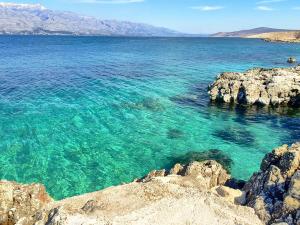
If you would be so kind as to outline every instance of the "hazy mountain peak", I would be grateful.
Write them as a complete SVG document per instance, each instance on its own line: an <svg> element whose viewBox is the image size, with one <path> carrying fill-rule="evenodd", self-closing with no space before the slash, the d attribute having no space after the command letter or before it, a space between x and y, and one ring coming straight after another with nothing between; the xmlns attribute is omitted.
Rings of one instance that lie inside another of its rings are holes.
<svg viewBox="0 0 300 225"><path fill-rule="evenodd" d="M5 8L24 10L24 9L27 10L46 10L46 7L42 6L44 5L38 4L26 4L14 3L4 2L0 2L0 7Z"/></svg>
<svg viewBox="0 0 300 225"><path fill-rule="evenodd" d="M71 12L50 10L39 4L28 4L6 3L0 3L0 34L21 34L44 35L50 34L77 35L94 35L117 36L176 36L183 35L178 32L170 30L165 28L157 27L145 24L122 21L110 20L102 20L88 16L84 16Z"/></svg>

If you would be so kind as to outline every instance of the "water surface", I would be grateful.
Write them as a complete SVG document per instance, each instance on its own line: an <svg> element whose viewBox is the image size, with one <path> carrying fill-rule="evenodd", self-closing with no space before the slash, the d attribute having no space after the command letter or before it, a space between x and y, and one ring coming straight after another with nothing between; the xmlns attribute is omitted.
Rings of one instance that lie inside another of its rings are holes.
<svg viewBox="0 0 300 225"><path fill-rule="evenodd" d="M49 193L57 199L97 190L142 176L151 170L168 167L178 158L190 152L201 152L217 148L232 160L231 171L236 178L246 179L259 168L259 164L264 154L279 145L300 140L300 124L299 113L292 111L282 114L265 110L235 108L209 105L207 87L221 71L241 71L254 67L287 67L286 59L290 56L300 57L300 45L294 44L267 43L260 40L209 38L130 38L30 36L0 36L0 178L22 182L40 182L45 184Z"/></svg>

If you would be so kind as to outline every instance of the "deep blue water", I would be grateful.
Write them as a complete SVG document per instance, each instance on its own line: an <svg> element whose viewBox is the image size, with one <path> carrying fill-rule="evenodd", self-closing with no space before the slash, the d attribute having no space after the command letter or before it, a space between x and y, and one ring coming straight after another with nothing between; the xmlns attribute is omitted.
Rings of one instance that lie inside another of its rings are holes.
<svg viewBox="0 0 300 225"><path fill-rule="evenodd" d="M217 157L226 157L232 161L231 172L237 178L246 179L259 168L259 164L264 154L279 145L300 140L300 112L293 110L261 110L209 105L207 87L221 71L241 71L254 67L287 67L286 59L291 56L300 57L300 44L267 43L260 40L209 38L131 38L36 36L0 36L0 179L14 180L20 182L39 182L44 183L51 195L58 199L69 196L97 190L142 176L151 170L168 167L190 152L202 152L218 148Z"/></svg>

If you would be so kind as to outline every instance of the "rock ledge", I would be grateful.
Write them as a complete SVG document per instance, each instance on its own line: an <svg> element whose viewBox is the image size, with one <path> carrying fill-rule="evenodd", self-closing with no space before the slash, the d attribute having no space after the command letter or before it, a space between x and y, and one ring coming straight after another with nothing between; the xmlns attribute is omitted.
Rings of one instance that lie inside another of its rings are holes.
<svg viewBox="0 0 300 225"><path fill-rule="evenodd" d="M251 69L243 73L226 72L219 75L214 83L209 86L209 93L211 101L216 102L233 103L249 105L264 105L300 107L300 65L292 68L283 68L267 69L259 68Z"/></svg>

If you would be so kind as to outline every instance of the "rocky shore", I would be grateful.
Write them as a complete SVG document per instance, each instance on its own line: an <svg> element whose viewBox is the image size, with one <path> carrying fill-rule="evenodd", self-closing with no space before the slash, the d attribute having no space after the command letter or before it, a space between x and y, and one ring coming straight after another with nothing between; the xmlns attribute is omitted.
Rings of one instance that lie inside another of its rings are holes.
<svg viewBox="0 0 300 225"><path fill-rule="evenodd" d="M40 184L23 185L7 181L0 181L0 225L27 225L32 224L39 225L104 224L176 224L180 225L193 224L222 224L226 225L233 224L257 225L261 224L300 225L300 142L289 147L285 145L280 147L265 156L261 164L261 171L253 175L246 183L232 179L219 163L210 160L201 162L193 162L186 165L176 164L170 171L164 170L153 171L143 178L135 180L131 183L113 187L104 190L86 194L58 201L54 201L46 192L45 188Z"/></svg>
<svg viewBox="0 0 300 225"><path fill-rule="evenodd" d="M264 106L269 105L277 107L281 105L283 106L300 107L300 65L292 68L281 68L269 69L259 68L251 69L243 73L233 72L226 72L219 75L214 83L209 86L209 93L211 101L216 102L235 103L249 105L259 105Z"/></svg>
<svg viewBox="0 0 300 225"><path fill-rule="evenodd" d="M269 42L279 42L296 43L300 43L300 31L290 31L286 32L275 32L265 33L254 35L247 36L247 38L259 38Z"/></svg>

